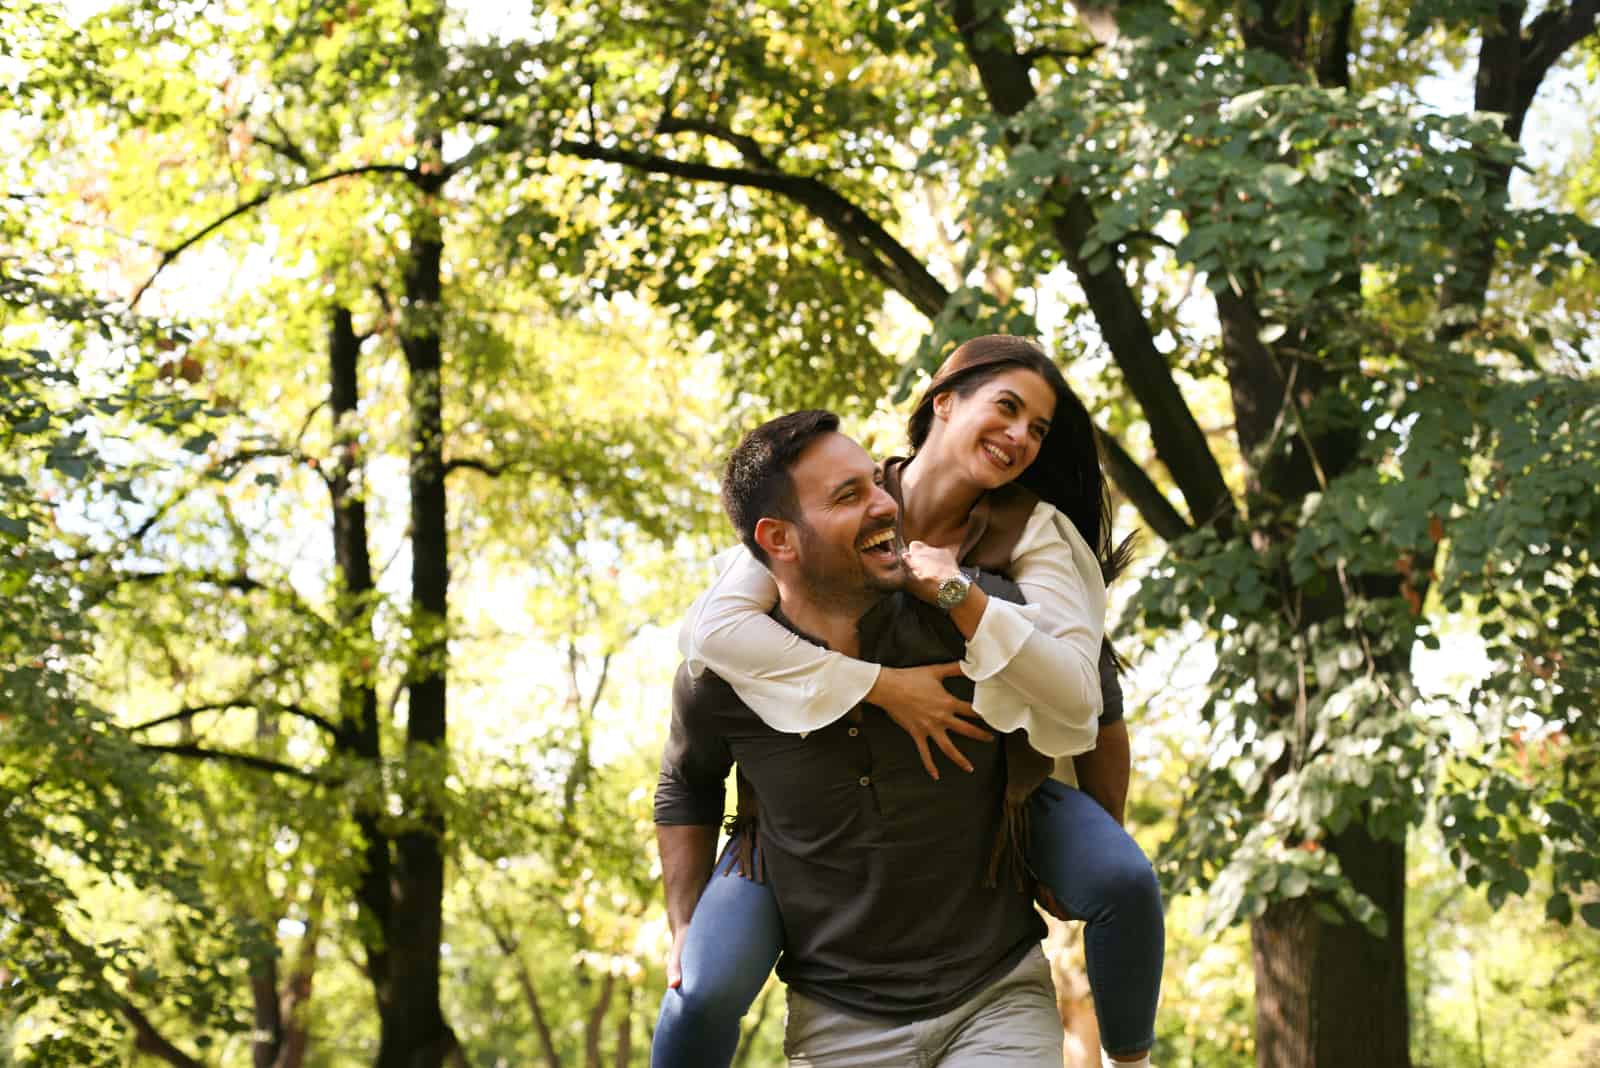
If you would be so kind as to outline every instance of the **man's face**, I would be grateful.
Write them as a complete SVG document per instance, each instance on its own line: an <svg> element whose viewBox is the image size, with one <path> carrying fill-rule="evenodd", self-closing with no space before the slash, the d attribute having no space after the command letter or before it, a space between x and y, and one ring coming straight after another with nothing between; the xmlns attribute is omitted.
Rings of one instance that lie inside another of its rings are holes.
<svg viewBox="0 0 1600 1068"><path fill-rule="evenodd" d="M895 534L897 504L876 480L876 466L863 448L844 434L830 433L815 440L790 469L802 518L795 526L799 578L817 599L856 604L876 594L898 590L907 578Z"/></svg>

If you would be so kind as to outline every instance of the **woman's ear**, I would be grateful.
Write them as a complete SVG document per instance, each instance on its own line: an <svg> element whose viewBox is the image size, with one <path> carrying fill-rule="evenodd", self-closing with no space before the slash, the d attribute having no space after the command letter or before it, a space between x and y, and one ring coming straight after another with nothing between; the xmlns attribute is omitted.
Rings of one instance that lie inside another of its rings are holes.
<svg viewBox="0 0 1600 1068"><path fill-rule="evenodd" d="M947 391L936 395L933 399L933 412L937 418L943 420L948 419L954 400L953 392Z"/></svg>
<svg viewBox="0 0 1600 1068"><path fill-rule="evenodd" d="M753 534L756 542L766 553L771 560L793 560L796 555L796 547L791 524L783 520L765 517L757 521Z"/></svg>

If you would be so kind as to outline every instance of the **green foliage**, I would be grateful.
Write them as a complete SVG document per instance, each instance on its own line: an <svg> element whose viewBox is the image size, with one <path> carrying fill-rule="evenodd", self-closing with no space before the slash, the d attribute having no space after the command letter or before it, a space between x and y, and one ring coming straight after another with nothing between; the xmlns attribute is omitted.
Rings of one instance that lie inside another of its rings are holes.
<svg viewBox="0 0 1600 1068"><path fill-rule="evenodd" d="M123 316L6 257L10 275L0 280L0 436L5 444L0 474L0 661L0 873L0 973L6 977L5 1011L29 1064L120 1064L120 1045L102 1025L126 1022L131 995L160 1002L187 1026L228 1031L244 1026L228 1005L228 989L239 980L232 961L262 934L248 923L218 930L204 896L200 867L181 847L184 832L172 813L193 788L155 762L93 699L79 668L95 641L88 608L105 593L103 577L84 565L68 528L95 514L105 523L131 498L146 460L130 446L139 440L192 433L201 405L172 393L125 361L122 353L148 343L175 350L184 337L167 326ZM95 900L133 885L159 906L159 918L143 932L105 927L96 915ZM183 967L165 971L149 945L154 938L170 946ZM82 1026L53 1034L37 1022L52 1017L76 1018ZM72 350L95 352L96 358L67 358Z"/></svg>

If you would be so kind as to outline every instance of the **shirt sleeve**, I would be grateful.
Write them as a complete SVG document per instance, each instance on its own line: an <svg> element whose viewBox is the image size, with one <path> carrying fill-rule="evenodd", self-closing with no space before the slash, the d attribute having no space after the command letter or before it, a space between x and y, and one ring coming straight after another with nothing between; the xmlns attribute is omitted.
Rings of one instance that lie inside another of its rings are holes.
<svg viewBox="0 0 1600 1068"><path fill-rule="evenodd" d="M880 666L829 651L792 633L768 615L777 602L777 588L770 574L742 545L718 555L718 578L692 605L679 632L679 649L690 672L697 675L709 668L728 683L747 707L772 729L798 734L827 726L858 704L877 681Z"/></svg>
<svg viewBox="0 0 1600 1068"><path fill-rule="evenodd" d="M715 723L713 690L719 680L707 674L696 677L682 664L675 678L672 696L672 719L663 753L654 803L655 823L665 825L720 825L724 813L726 777L733 764L732 751Z"/></svg>
<svg viewBox="0 0 1600 1068"><path fill-rule="evenodd" d="M962 662L963 672L977 683L973 706L988 724L1001 731L1025 729L1034 748L1049 756L1069 756L1093 748L1104 703L1099 666L1107 596L1097 559L1069 519L1043 502L1035 508L1012 556L1011 575L1028 603L1022 606L991 598Z"/></svg>

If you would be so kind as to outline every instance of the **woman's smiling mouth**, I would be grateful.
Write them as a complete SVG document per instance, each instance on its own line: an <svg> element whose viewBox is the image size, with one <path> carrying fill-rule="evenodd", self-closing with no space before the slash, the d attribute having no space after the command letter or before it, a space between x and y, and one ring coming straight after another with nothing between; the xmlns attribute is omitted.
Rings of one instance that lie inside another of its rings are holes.
<svg viewBox="0 0 1600 1068"><path fill-rule="evenodd" d="M1015 460L1011 454L989 443L981 443L982 450L996 465L1004 469L1008 469L1014 464Z"/></svg>

